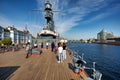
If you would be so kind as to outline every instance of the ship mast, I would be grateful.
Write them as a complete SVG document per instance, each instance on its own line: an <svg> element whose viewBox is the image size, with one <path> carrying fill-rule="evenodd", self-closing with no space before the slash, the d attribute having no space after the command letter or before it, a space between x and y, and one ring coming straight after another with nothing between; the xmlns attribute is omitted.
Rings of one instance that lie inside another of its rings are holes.
<svg viewBox="0 0 120 80"><path fill-rule="evenodd" d="M46 0L45 4L43 5L45 6L44 11L38 10L32 10L35 11L45 12L46 25L44 27L42 31L38 34L37 35L38 39L39 37L43 39L46 38L52 38L50 39L54 38L54 39L59 37L59 35L56 31L55 33L55 27L53 17L53 12L61 12L59 11L53 11L52 9L52 5L49 0Z"/></svg>
<svg viewBox="0 0 120 80"><path fill-rule="evenodd" d="M45 14L45 18L47 22L47 25L45 29L47 30L54 31L55 31L54 28L55 26L54 25L53 16L52 5L49 0L47 0L45 4L45 10L44 8Z"/></svg>

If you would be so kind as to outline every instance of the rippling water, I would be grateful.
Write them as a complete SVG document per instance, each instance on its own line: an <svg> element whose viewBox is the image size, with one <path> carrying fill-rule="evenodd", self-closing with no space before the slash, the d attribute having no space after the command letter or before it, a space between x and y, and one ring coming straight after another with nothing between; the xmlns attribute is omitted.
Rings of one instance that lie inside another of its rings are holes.
<svg viewBox="0 0 120 80"><path fill-rule="evenodd" d="M85 65L90 67L92 66L92 62L94 62L95 60L96 64L96 69L100 71L103 74L102 79L103 80L120 80L120 46L110 45L98 44L82 43L70 43L67 45L73 52L77 52L80 56L83 52L84 54L84 58L87 62L87 65Z"/></svg>

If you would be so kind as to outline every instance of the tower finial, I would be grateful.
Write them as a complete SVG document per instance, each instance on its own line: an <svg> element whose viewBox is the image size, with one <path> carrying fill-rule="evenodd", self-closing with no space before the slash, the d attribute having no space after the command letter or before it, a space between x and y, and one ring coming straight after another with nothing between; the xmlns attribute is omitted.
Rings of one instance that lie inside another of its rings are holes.
<svg viewBox="0 0 120 80"><path fill-rule="evenodd" d="M25 30L27 30L27 24L25 24Z"/></svg>
<svg viewBox="0 0 120 80"><path fill-rule="evenodd" d="M51 2L48 0L46 0L46 2Z"/></svg>

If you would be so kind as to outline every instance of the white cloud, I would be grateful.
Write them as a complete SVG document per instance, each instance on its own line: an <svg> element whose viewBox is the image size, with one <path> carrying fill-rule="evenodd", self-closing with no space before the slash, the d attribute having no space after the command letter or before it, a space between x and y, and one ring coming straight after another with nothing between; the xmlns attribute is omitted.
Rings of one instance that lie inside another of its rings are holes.
<svg viewBox="0 0 120 80"><path fill-rule="evenodd" d="M103 18L105 18L114 14L120 11L118 11L120 7L120 4L117 4L117 5L113 7L106 10L107 11L102 12L97 15L92 17L92 18L85 21L82 23L89 23L94 21L99 20Z"/></svg>
<svg viewBox="0 0 120 80"><path fill-rule="evenodd" d="M69 5L74 3L71 3L67 2L67 0L62 4L63 3L59 4L61 3L57 4L62 6L63 5L66 9L64 15L65 15L64 18L59 15L55 18L57 22L56 23L57 28L56 26L57 29L55 29L61 33L64 33L69 30L73 27L78 26L76 25L80 24L80 21L86 16L90 13L94 11L96 11L100 9L105 6L104 2L104 0L97 0L99 1L93 0L79 0L76 5L75 5L71 7ZM64 8L60 8L63 10L64 12ZM102 5L103 3L104 5ZM68 4L65 4L66 3Z"/></svg>
<svg viewBox="0 0 120 80"><path fill-rule="evenodd" d="M112 15L114 13L118 12L120 7L120 4L118 4L114 6L111 7L102 13L98 13L98 14L92 16L92 18L86 19L85 19L87 15L88 17L89 15L89 14L94 12L102 10L102 8L107 7L111 4L108 3L114 1L112 0L49 0L52 4L53 10L57 10L61 11L59 12L54 13L54 20L55 24L56 28L55 26L56 31L57 31L62 34L63 34L68 31L74 27L75 27L81 23L82 23L83 20L85 20L84 22L90 22L104 18L104 17ZM40 25L38 24L36 25L33 20L33 23L29 22L31 23L28 22L28 27L30 30L30 32L34 33L34 34L38 32L40 32L40 29L41 31L43 27L42 26L47 22L43 22L41 21ZM0 14L0 25L4 26L2 27L10 26L14 25L15 21L13 24L12 20L8 19L5 15ZM44 10L44 4L46 0L36 0L38 8L38 9L43 10ZM25 26L25 22L19 22L14 26L23 26L21 25ZM44 13L40 13L43 15L41 16L40 14L40 18L41 20L44 19ZM17 27L18 29L23 30L23 27Z"/></svg>
<svg viewBox="0 0 120 80"><path fill-rule="evenodd" d="M101 19L106 17L110 15L112 13L102 13L100 14L99 14L95 16L94 17L89 19L85 21L82 22L84 23L88 23Z"/></svg>

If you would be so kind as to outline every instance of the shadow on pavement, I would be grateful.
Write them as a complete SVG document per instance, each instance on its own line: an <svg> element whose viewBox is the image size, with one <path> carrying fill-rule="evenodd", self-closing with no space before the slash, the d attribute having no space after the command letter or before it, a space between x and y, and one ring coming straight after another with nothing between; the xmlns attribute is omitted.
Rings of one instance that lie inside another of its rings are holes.
<svg viewBox="0 0 120 80"><path fill-rule="evenodd" d="M5 80L10 78L11 75L12 77L12 73L13 73L21 66L9 66L5 67L0 67L0 80Z"/></svg>

